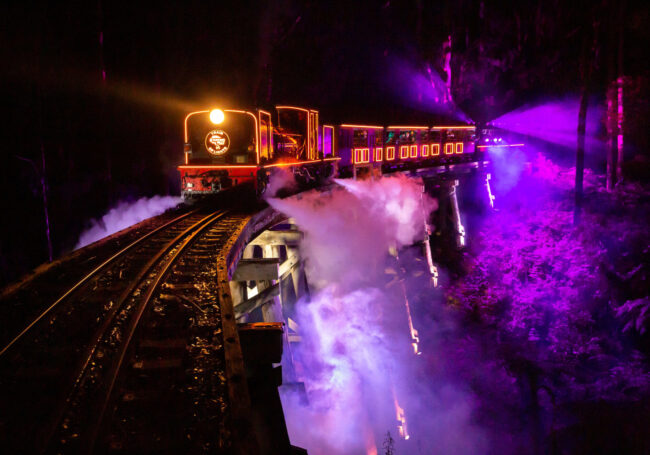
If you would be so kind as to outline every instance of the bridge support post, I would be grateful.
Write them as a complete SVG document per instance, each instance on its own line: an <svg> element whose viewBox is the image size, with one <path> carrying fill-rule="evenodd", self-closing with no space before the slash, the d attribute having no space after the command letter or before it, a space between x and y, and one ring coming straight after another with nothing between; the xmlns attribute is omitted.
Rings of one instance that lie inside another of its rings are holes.
<svg viewBox="0 0 650 455"><path fill-rule="evenodd" d="M462 223L460 210L457 195L457 189L459 186L459 180L454 180L450 188L449 196L451 202L453 218L455 230L457 234L457 245L460 249L466 245L466 236L465 229Z"/></svg>
<svg viewBox="0 0 650 455"><path fill-rule="evenodd" d="M279 230L267 230L251 241L247 246L230 283L233 294L235 313L238 322L246 322L283 323L283 331L284 355L282 360L283 376L290 382L295 382L296 378L291 345L299 340L300 336L296 332L298 326L293 319L297 301L309 293L304 270L304 266L299 253L299 243L302 238L302 233L294 228Z"/></svg>

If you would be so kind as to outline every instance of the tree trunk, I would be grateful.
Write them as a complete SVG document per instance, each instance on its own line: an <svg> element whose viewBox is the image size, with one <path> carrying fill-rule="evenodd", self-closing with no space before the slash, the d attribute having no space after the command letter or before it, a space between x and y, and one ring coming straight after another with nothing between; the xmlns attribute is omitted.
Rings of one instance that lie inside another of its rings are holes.
<svg viewBox="0 0 650 455"><path fill-rule="evenodd" d="M584 166L586 120L588 104L589 89L592 70L592 57L596 49L597 41L597 28L599 24L595 21L591 24L593 33L593 39L591 47L589 45L589 39L585 36L584 41L580 65L582 80L582 85L580 105L578 116L577 138L576 161L575 192L574 223L576 225L580 223L583 201L583 188ZM589 32L588 25L585 29L585 35Z"/></svg>
<svg viewBox="0 0 650 455"><path fill-rule="evenodd" d="M622 172L622 166L624 158L624 137L623 133L624 119L624 99L623 86L624 82L623 71L624 41L624 27L626 0L621 0L619 7L618 26L619 24L618 47L618 64L617 93L617 166L616 168L617 182L621 181L623 177Z"/></svg>
<svg viewBox="0 0 650 455"><path fill-rule="evenodd" d="M585 81L582 91L580 105L578 121L577 136L576 165L575 190L574 224L579 224L581 216L583 197L584 154L585 146L586 119L588 100L588 95L587 82Z"/></svg>
<svg viewBox="0 0 650 455"><path fill-rule="evenodd" d="M49 262L52 262L53 258L53 252L51 239L49 215L47 195L47 189L46 172L45 159L44 146L41 142L41 168L40 177L42 194L43 202L45 223Z"/></svg>
<svg viewBox="0 0 650 455"><path fill-rule="evenodd" d="M618 3L613 4L610 13L610 19L612 23L610 27L609 38L608 78L609 84L607 91L607 132L608 136L607 151L607 190L611 191L622 178L622 165L624 158L624 83L623 70L624 40L625 0L622 0Z"/></svg>
<svg viewBox="0 0 650 455"><path fill-rule="evenodd" d="M617 159L616 122L617 113L616 88L613 82L616 78L616 53L617 44L616 44L619 27L616 14L614 14L614 10L617 6L610 2L609 7L607 35L607 78L608 84L606 90L607 114L606 120L607 138L607 147L606 152L607 156L606 189L611 192L616 184L617 166Z"/></svg>
<svg viewBox="0 0 650 455"><path fill-rule="evenodd" d="M453 102L451 93L452 75L451 65L452 49L452 37L449 33L447 41L443 43L443 69L446 76L445 80L446 92L444 98L444 104Z"/></svg>

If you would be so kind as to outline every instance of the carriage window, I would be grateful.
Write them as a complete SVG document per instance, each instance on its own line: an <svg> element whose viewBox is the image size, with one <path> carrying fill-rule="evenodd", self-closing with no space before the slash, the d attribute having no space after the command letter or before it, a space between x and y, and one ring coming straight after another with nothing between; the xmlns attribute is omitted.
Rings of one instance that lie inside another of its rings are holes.
<svg viewBox="0 0 650 455"><path fill-rule="evenodd" d="M368 148L354 148L356 149L353 149L354 164L368 163L370 160L370 149Z"/></svg>
<svg viewBox="0 0 650 455"><path fill-rule="evenodd" d="M415 131L411 130L409 131L401 131L399 137L400 142L405 142L410 143L415 142Z"/></svg>
<svg viewBox="0 0 650 455"><path fill-rule="evenodd" d="M261 112L260 117L260 159L266 160L271 158L270 135L271 131L270 120L270 116L269 116Z"/></svg>
<svg viewBox="0 0 650 455"><path fill-rule="evenodd" d="M307 112L296 110L282 109L278 111L279 126L285 131L293 133L306 134L307 120Z"/></svg>
<svg viewBox="0 0 650 455"><path fill-rule="evenodd" d="M324 126L323 129L322 143L323 155L326 158L333 156L333 128L328 126Z"/></svg>
<svg viewBox="0 0 650 455"><path fill-rule="evenodd" d="M395 131L387 131L385 135L385 143L388 144L395 144L396 142L397 136L397 132Z"/></svg>
<svg viewBox="0 0 650 455"><path fill-rule="evenodd" d="M353 137L353 146L366 146L368 143L368 134L367 130L354 130Z"/></svg>

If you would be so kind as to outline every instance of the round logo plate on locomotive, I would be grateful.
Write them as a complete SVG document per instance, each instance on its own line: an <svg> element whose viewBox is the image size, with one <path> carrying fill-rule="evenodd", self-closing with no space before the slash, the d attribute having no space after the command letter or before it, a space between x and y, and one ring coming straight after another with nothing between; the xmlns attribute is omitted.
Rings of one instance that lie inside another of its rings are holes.
<svg viewBox="0 0 650 455"><path fill-rule="evenodd" d="M230 139L226 132L222 130L218 129L209 132L206 136L205 141L205 145L208 152L213 155L218 156L225 154L228 150L230 146Z"/></svg>

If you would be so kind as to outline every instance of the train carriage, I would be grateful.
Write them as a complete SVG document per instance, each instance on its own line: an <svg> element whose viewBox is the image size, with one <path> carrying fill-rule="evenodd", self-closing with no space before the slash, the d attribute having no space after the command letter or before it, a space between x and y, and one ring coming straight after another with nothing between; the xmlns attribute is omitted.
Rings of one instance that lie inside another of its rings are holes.
<svg viewBox="0 0 650 455"><path fill-rule="evenodd" d="M433 126L430 133L432 147L436 148L435 153L440 156L442 161L446 163L453 162L465 162L475 160L475 153L478 151L475 147L476 137L476 126L471 126L458 125L454 126Z"/></svg>
<svg viewBox="0 0 650 455"><path fill-rule="evenodd" d="M361 177L373 174L379 172L383 155L383 127L370 125L343 124L338 127L336 138L337 140L336 148L341 161L338 164L340 177Z"/></svg>
<svg viewBox="0 0 650 455"><path fill-rule="evenodd" d="M385 131L386 160L383 167L384 172L407 169L416 165L420 165L421 159L420 148L424 141L428 133L429 128L425 126L389 126Z"/></svg>
<svg viewBox="0 0 650 455"><path fill-rule="evenodd" d="M187 199L202 195L211 194L243 184L253 186L258 196L264 193L271 173L280 168L289 169L299 184L320 183L335 174L341 177L363 178L388 173L473 162L482 162L486 146L476 146L476 127L472 125L414 126L384 126L358 124L320 125L318 110L293 106L279 105L269 112L261 109L251 111L224 109L217 109L193 112L185 118L185 143L184 164L179 166L183 197Z"/></svg>

